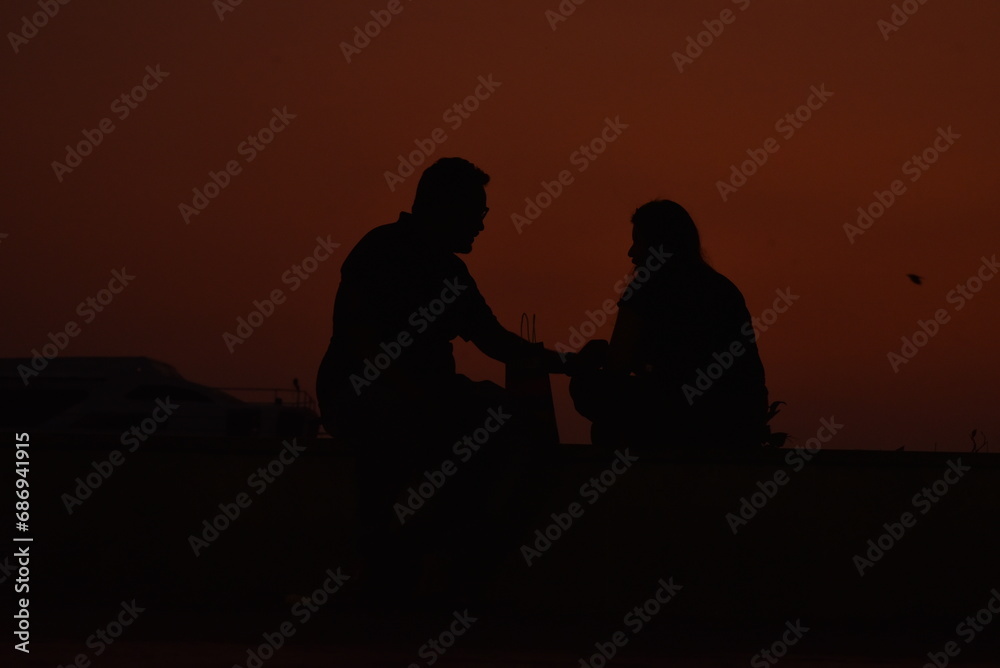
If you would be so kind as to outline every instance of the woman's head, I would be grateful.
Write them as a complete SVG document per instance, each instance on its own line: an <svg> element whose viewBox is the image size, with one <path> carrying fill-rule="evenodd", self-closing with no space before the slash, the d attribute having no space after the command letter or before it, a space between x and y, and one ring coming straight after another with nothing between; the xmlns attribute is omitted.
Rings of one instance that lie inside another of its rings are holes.
<svg viewBox="0 0 1000 668"><path fill-rule="evenodd" d="M628 255L637 266L645 263L650 254L650 247L658 250L662 246L663 252L671 254L671 261L676 263L685 262L705 263L698 230L689 213L680 205L673 201L657 199L638 207L631 218L633 225L633 242Z"/></svg>

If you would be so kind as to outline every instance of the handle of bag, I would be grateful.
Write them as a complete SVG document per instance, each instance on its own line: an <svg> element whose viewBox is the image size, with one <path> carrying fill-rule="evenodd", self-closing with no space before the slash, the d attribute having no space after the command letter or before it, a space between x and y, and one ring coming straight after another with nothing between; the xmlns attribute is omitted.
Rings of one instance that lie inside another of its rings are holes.
<svg viewBox="0 0 1000 668"><path fill-rule="evenodd" d="M532 343L536 343L537 330L536 325L536 315L532 314L529 322L529 315L524 311L521 316L520 327L520 336Z"/></svg>

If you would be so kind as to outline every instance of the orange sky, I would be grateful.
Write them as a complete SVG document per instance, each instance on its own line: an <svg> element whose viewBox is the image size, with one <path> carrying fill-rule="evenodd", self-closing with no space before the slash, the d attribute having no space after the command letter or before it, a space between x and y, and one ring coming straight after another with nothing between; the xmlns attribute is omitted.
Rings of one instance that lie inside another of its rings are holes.
<svg viewBox="0 0 1000 668"><path fill-rule="evenodd" d="M0 355L25 356L72 320L81 326L65 355L147 355L173 364L189 379L213 385L286 385L297 375L310 390L327 341L340 263L364 232L410 208L416 176L389 192L384 174L439 127L447 137L429 159L458 154L490 172L488 225L465 260L500 320L515 329L522 311L537 313L541 340L555 346L614 293L614 285L628 269L629 214L655 196L675 199L693 213L713 265L741 288L752 314L761 314L785 287L800 297L759 340L772 398L789 402L775 425L806 440L829 415L846 426L829 448L966 449L973 427L1000 439L997 399L1000 358L995 349L1000 281L987 282L960 310L953 290L1000 250L1000 235L989 199L995 191L1000 4L986 0L899 4L920 8L885 39L878 22L890 20L894 3L865 0L653 2L586 2L553 29L545 13L559 2L403 0L400 12L348 63L341 45L390 2L244 2L220 18L211 0L155 4L122 2L69 3L26 41L7 36L3 62L6 213L0 232L3 326ZM275 288L288 299L232 354L221 337ZM896 374L886 357L940 308L948 322ZM906 190L869 229L850 243L843 227L898 178ZM233 159L240 172L188 225L178 207ZM517 231L511 217L565 169L574 179L534 223ZM778 150L724 202L716 183L771 138ZM60 182L52 165L107 117L115 128ZM123 267L137 278L88 323L76 309ZM281 276L315 249L317 235L341 245L296 291ZM574 415L563 378L553 382L563 441L586 442L589 423ZM466 344L456 345L459 367L472 377L502 381L502 367ZM599 135L608 117L628 126L583 172L573 152ZM275 107L295 116L252 160L242 142L269 124ZM807 102L813 85L833 93L792 135L775 123ZM959 135L918 178L903 164L932 145L940 127ZM459 126L443 112L475 92L480 76L500 83ZM158 66L167 74L125 118L120 98ZM722 31L680 73L674 54L707 27ZM3 32L23 31L22 17L40 11L34 2L16 0L0 10Z"/></svg>

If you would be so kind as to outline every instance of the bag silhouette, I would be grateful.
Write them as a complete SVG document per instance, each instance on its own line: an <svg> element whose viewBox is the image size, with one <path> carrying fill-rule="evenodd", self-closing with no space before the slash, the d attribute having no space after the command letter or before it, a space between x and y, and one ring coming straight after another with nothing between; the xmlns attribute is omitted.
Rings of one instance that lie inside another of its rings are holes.
<svg viewBox="0 0 1000 668"><path fill-rule="evenodd" d="M559 440L549 375L543 367L541 353L544 347L541 342L537 342L534 315L530 322L526 313L521 316L520 336L537 345L539 355L528 358L523 358L506 364L505 373L505 388L517 398L521 406L526 407L531 414L533 426L537 429L540 440L548 444L558 444Z"/></svg>

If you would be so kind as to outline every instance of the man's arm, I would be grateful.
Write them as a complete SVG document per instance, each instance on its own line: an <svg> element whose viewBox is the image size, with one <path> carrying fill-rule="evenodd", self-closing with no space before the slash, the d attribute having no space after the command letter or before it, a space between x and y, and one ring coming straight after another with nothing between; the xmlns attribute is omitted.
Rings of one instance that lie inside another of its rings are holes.
<svg viewBox="0 0 1000 668"><path fill-rule="evenodd" d="M544 348L542 343L532 343L505 329L494 317L489 321L483 322L470 340L486 355L501 362L507 363L512 361L537 359L542 369L549 373L565 373L575 354L567 354L565 363L559 353Z"/></svg>
<svg viewBox="0 0 1000 668"><path fill-rule="evenodd" d="M463 324L459 333L462 338L475 344L479 350L491 358L506 363L521 360L536 360L540 368L547 373L569 373L575 361L576 354L561 355L555 351L545 349L541 343L532 343L509 331L501 325L481 294L475 281L461 263L464 273L463 280L467 281L471 290L462 296L461 313L461 320Z"/></svg>

